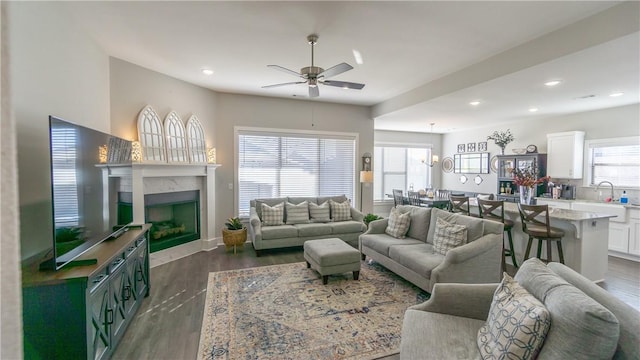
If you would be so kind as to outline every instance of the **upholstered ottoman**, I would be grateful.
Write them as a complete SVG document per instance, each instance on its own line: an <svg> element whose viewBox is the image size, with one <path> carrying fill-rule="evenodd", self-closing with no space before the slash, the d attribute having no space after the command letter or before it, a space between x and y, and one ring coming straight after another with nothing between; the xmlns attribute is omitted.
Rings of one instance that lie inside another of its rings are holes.
<svg viewBox="0 0 640 360"><path fill-rule="evenodd" d="M329 275L337 274L352 271L354 280L358 280L360 269L360 252L340 239L336 238L329 238L327 239L309 240L304 243L304 257L307 264L307 268L312 268L318 272L322 277L323 284L327 284Z"/></svg>

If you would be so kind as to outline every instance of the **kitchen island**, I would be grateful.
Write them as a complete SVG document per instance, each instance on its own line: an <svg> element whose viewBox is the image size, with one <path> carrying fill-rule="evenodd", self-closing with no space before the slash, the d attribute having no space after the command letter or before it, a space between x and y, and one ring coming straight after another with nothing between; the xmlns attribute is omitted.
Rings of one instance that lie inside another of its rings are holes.
<svg viewBox="0 0 640 360"><path fill-rule="evenodd" d="M594 282L603 282L608 265L608 244L609 220L613 215L574 210L549 207L551 226L562 229L565 233L562 242L565 264ZM515 251L519 266L522 262L529 236L523 233L521 221L516 203L505 202L505 217L513 221L515 225L512 230ZM530 257L535 257L538 242L534 238ZM558 261L557 247L552 243L552 254L554 261ZM475 199L470 199L472 213L477 214L478 210L474 205ZM546 253L546 242L543 242L543 254ZM511 258L507 257L508 263Z"/></svg>

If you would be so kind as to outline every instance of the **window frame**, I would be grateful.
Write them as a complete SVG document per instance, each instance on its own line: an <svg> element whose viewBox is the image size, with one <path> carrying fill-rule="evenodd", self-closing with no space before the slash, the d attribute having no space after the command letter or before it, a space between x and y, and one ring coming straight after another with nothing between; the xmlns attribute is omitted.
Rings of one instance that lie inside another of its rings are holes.
<svg viewBox="0 0 640 360"><path fill-rule="evenodd" d="M414 143L409 143L387 142L383 141L381 142L375 142L374 147L374 155L376 152L376 148L392 147L397 148L403 148L405 151L405 169L403 173L397 172L390 172L387 174L405 174L405 183L406 183L409 164L407 160L408 154L408 149L423 149L427 150L426 159L432 158L433 154L434 144ZM373 162L377 163L374 167L374 180L375 178L375 168L379 167L382 174L381 178L382 182L381 186L383 193L384 191L384 153L382 157L383 158ZM382 198L376 200L375 185L374 187L373 194L374 204L379 203L377 204L394 201L392 198L386 198L384 193ZM433 188L433 168L425 164L424 166L427 168L427 181ZM408 184L404 184L407 188L408 191Z"/></svg>
<svg viewBox="0 0 640 360"><path fill-rule="evenodd" d="M586 140L584 145L583 176L583 187L596 188L598 184L592 184L591 181L593 175L592 168L593 163L592 158L592 153L591 149L595 147L617 146L634 145L640 145L640 136L631 136L629 137L621 137ZM618 186L614 184L617 189L623 189L636 190L640 189L640 184L637 186Z"/></svg>
<svg viewBox="0 0 640 360"><path fill-rule="evenodd" d="M239 135L246 135L269 136L285 136L322 137L320 136L347 139L354 141L354 162L352 172L353 180L352 189L353 197L352 206L359 203L360 194L358 190L358 167L360 163L358 160L359 155L359 133L349 132L341 132L321 131L289 129L252 127L234 126L234 175L233 190L234 216L239 216L240 203L239 194L239 165L240 160L239 151L240 146ZM241 218L245 218L243 215Z"/></svg>

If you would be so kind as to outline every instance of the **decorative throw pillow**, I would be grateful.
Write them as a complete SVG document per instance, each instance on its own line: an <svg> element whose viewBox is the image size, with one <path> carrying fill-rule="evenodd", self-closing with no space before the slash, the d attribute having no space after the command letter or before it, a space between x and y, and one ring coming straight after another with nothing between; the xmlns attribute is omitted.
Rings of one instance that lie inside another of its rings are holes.
<svg viewBox="0 0 640 360"><path fill-rule="evenodd" d="M486 324L478 330L477 344L483 359L535 359L543 344L551 324L551 317L549 312L543 304L515 281L508 274L504 273L503 281L495 291Z"/></svg>
<svg viewBox="0 0 640 360"><path fill-rule="evenodd" d="M388 221L388 225L386 229L385 228L385 233L396 238L404 238L409 228L411 220L409 212L405 213L402 213L395 208L392 208Z"/></svg>
<svg viewBox="0 0 640 360"><path fill-rule="evenodd" d="M453 224L446 221L440 218L437 218L434 234L434 251L445 256L446 252L451 249L462 245L467 242L467 227L463 225Z"/></svg>
<svg viewBox="0 0 640 360"><path fill-rule="evenodd" d="M348 200L341 203L336 202L332 200L329 200L331 211L331 217L334 222L351 220L352 219L351 215L350 204Z"/></svg>
<svg viewBox="0 0 640 360"><path fill-rule="evenodd" d="M275 226L284 224L284 202L273 206L273 207L263 203L261 204L262 212L262 224L265 226Z"/></svg>
<svg viewBox="0 0 640 360"><path fill-rule="evenodd" d="M309 203L309 209L311 220L311 222L318 223L326 223L331 221L330 216L330 206L328 201L324 201L321 205L318 205L313 202Z"/></svg>
<svg viewBox="0 0 640 360"><path fill-rule="evenodd" d="M288 202L287 201L285 205L286 211L286 224L300 224L309 223L309 209L307 200L297 205Z"/></svg>

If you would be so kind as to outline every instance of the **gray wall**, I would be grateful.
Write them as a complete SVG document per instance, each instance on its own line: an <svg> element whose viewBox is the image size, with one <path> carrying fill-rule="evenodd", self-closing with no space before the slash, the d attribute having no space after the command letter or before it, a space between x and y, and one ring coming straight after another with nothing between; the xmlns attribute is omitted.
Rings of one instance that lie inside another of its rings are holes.
<svg viewBox="0 0 640 360"><path fill-rule="evenodd" d="M550 117L540 120L532 121L525 119L497 126L490 126L452 133L444 135L443 142L444 156L453 156L457 150L457 144L472 142L486 141L486 137L496 131L510 129L516 139L506 147L505 153L510 154L514 148L523 148L530 144L536 145L539 153L546 153L547 148L546 133L553 133L580 130L585 132L585 140L621 137L636 136L640 135L640 105L636 104L621 107ZM460 174L442 173L442 183L444 188L474 192L496 193L497 177L495 173L483 174L484 182L479 186L473 183L474 174L468 175L471 180L464 185L458 181ZM578 197L590 198L593 194L590 188L582 188L582 181L571 181L571 183L579 186ZM500 153L500 148L489 139L488 150L492 156ZM626 191L632 196L638 196L637 191ZM620 190L615 194L618 198Z"/></svg>
<svg viewBox="0 0 640 360"><path fill-rule="evenodd" d="M68 18L62 14L54 3L9 2L8 6L10 75L12 79L10 90L12 97L11 102L15 116L17 128L21 245L21 258L27 258L51 248L52 241L51 198L48 145L48 115L54 115L79 124L105 132L110 132L109 109L109 58L88 36L74 28Z"/></svg>
<svg viewBox="0 0 640 360"><path fill-rule="evenodd" d="M356 196L359 196L359 182L358 177L361 164L361 156L366 152L373 153L373 121L370 117L370 107L327 103L315 101L280 99L266 97L218 93L216 138L218 162L223 166L217 170L217 227L223 225L224 220L237 212L234 201L234 190L229 188L229 183L235 190L234 149L234 126L320 131L359 133L359 147L356 151ZM363 192L363 212L371 212L373 208L372 193L372 187L364 187ZM357 199L354 205L358 207Z"/></svg>

